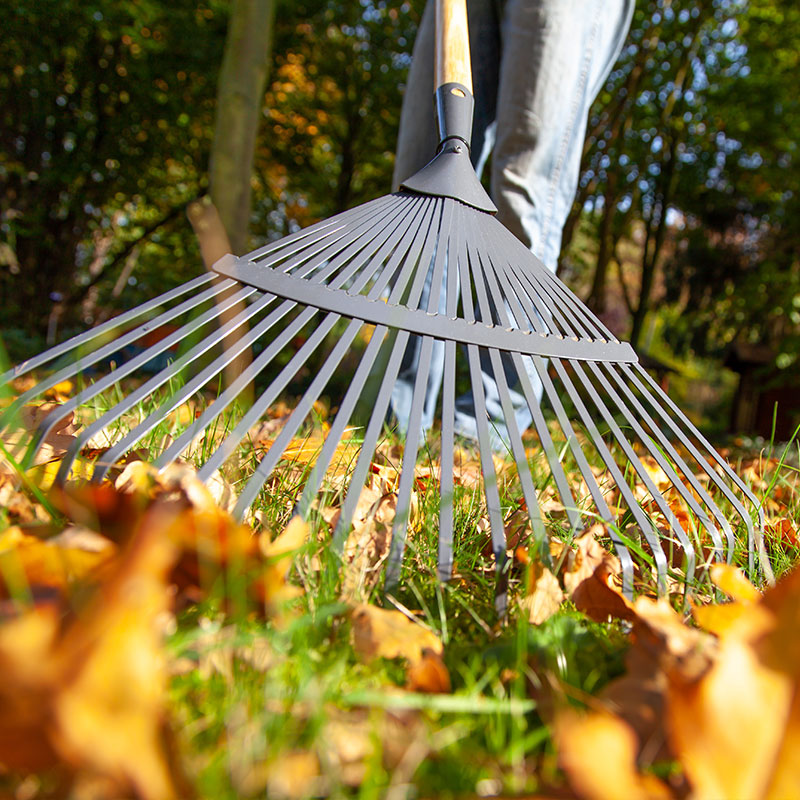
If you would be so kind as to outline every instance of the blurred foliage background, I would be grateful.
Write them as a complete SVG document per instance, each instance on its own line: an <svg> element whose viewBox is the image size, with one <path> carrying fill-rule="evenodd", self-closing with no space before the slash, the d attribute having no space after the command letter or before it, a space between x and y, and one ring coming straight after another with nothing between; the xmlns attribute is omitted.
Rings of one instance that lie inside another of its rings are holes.
<svg viewBox="0 0 800 800"><path fill-rule="evenodd" d="M424 0L56 0L17 0L7 9L0 52L0 326L9 356L15 361L204 270L186 208L209 192L209 165L215 142L226 133L226 116L216 117L226 39L234 15L261 4L273 18L263 89L254 108L255 142L246 250L389 191L404 80ZM559 274L620 335L628 336L638 349L677 369L677 386L697 373L710 385L734 385L719 370L734 346L760 347L762 372L774 384L796 382L800 335L800 155L797 151L800 126L800 7L792 0L639 0L628 41L590 116L578 193L564 235Z"/></svg>

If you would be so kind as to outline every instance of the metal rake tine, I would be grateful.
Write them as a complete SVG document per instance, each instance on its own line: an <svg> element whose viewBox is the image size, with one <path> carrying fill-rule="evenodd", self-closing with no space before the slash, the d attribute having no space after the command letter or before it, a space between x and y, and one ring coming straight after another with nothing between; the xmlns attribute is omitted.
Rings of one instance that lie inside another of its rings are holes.
<svg viewBox="0 0 800 800"><path fill-rule="evenodd" d="M314 308L306 308L283 329L270 343L215 400L191 426L166 449L156 461L156 466L161 469L174 461L190 444L193 439L204 431L242 392L287 345L312 318L320 312ZM279 319L296 305L293 301L285 301L269 315L274 315Z"/></svg>
<svg viewBox="0 0 800 800"><path fill-rule="evenodd" d="M397 378L410 335L408 331L399 330L392 348L389 359L365 433L361 450L343 503L339 520L333 534L334 545L340 553L343 548L345 535L350 526L360 494L365 482L380 431L383 427L391 396L392 389ZM414 271L414 278L407 305L412 309L418 306L436 242L436 236L430 235L425 238L422 251ZM436 205L431 228L439 229L437 218L441 219L442 210L444 203L440 200Z"/></svg>
<svg viewBox="0 0 800 800"><path fill-rule="evenodd" d="M640 364L634 365L636 372L644 378L651 390L645 389L632 370L626 366L624 370L658 414L678 437L700 466L735 509L744 523L748 532L749 570L754 571L754 550L759 554L759 565L766 580L773 583L774 575L765 550L762 531L764 523L763 508L751 491L685 416L671 399L665 394ZM760 530L756 531L753 521L739 499L715 470L710 468L702 454L680 428L675 421L662 407L661 403L671 410L686 429L703 445L707 452L720 467L725 474L753 505L757 512Z"/></svg>
<svg viewBox="0 0 800 800"><path fill-rule="evenodd" d="M249 429L266 410L295 373L321 342L339 318L339 314L329 314L313 333L301 349L245 414L241 421L200 469L197 476L204 480L208 479L234 451ZM363 272L359 277L357 285L366 283L378 267L387 251L395 246L393 239L396 228L386 227L364 248L330 284L330 288L338 288L349 280L366 264L371 265L371 272ZM247 497L254 496L260 487L257 480L247 492ZM237 513L243 514L246 508L240 500L236 507ZM188 435L184 434L168 452L172 452ZM265 480L267 476L262 473L256 473ZM165 453L162 460L167 458Z"/></svg>
<svg viewBox="0 0 800 800"><path fill-rule="evenodd" d="M558 333L548 312L544 309L540 310L535 304L539 298L530 296L518 277L511 269L508 259L498 254L492 260L497 276L504 288L504 295L514 310L514 317L520 329L527 329L539 334L554 334Z"/></svg>
<svg viewBox="0 0 800 800"><path fill-rule="evenodd" d="M298 513L305 517L310 509L314 495L318 492L331 460L349 422L388 330L387 326L377 325L349 387L346 392L319 456L313 467L296 509ZM401 262L403 266L392 287L388 301L395 304L402 297L415 269L436 209L436 202L427 197L421 206L420 222L416 229L410 227L387 262L382 277L375 281L367 296L371 300L377 300Z"/></svg>
<svg viewBox="0 0 800 800"><path fill-rule="evenodd" d="M360 453L349 484L338 522L333 534L334 545L337 552L341 552L345 543L345 536L351 525L360 494L367 476L380 432L384 424L393 386L396 380L410 335L407 331L401 330L396 337L364 436Z"/></svg>
<svg viewBox="0 0 800 800"><path fill-rule="evenodd" d="M412 223L426 210L422 204L414 204L410 213L403 213L400 217L397 225L393 228L386 227L378 241L380 246L372 253L365 265L354 259L358 266L357 270L348 269L341 273L329 284L329 288L344 288L348 282L353 281L347 292L352 295L360 294L374 275L378 272L377 285L367 296L374 300L389 283L396 268L396 260L392 257L402 245L406 245L413 240L409 238L407 225L410 216Z"/></svg>
<svg viewBox="0 0 800 800"><path fill-rule="evenodd" d="M78 374L83 367L94 364L166 323L203 303L212 299L222 292L238 286L234 280L225 280L194 297L181 303L129 332L118 339L110 342L79 361L58 371L18 397L0 418L0 432L8 425L11 418L28 402L59 383Z"/></svg>
<svg viewBox="0 0 800 800"><path fill-rule="evenodd" d="M531 521L533 535L543 563L550 567L550 555L547 535L524 446L511 401L510 392L500 354L497 349L489 349L488 353L509 436L513 456L515 460L523 495ZM491 306L485 283L486 275L481 248L474 246L475 242L470 236L471 228L467 228L467 250L475 255L470 260L473 283L476 289L481 314L484 319L492 319ZM499 321L506 316L503 298L493 298L496 313Z"/></svg>
<svg viewBox="0 0 800 800"><path fill-rule="evenodd" d="M603 364L604 369L619 387L635 410L639 417L648 427L660 446L679 467L690 487L698 494L722 529L731 547L733 546L734 534L727 519L718 506L695 476L685 461L622 378L611 365ZM704 525L713 523L704 521L706 513L699 514L693 509ZM605 379L599 373L598 377L605 386ZM597 365L592 365L593 371L599 372Z"/></svg>
<svg viewBox="0 0 800 800"><path fill-rule="evenodd" d="M385 589L387 593L395 590L398 584L407 537L407 528L410 517L411 492L413 487L418 450L421 437L421 419L429 377L433 344L433 337L423 336L420 351L418 365L409 418L409 423L403 453L402 469L397 491L397 506L392 526L390 550L386 570Z"/></svg>
<svg viewBox="0 0 800 800"><path fill-rule="evenodd" d="M523 357L518 352L509 354L534 422L533 423L546 457L555 484L563 501L570 525L574 531L579 528L581 517L543 415L539 399L534 391ZM515 294L507 283L507 276L495 267L494 260L486 245L484 236L479 252L488 253L484 267L484 274L490 294L493 298L497 309L501 325L508 327L512 325L512 316L517 328L531 330L532 327ZM511 318L503 302L507 298L511 311ZM500 289L499 280L505 292Z"/></svg>
<svg viewBox="0 0 800 800"><path fill-rule="evenodd" d="M275 298L269 295L262 295L226 324L207 336L192 348L159 372L110 409L80 433L63 458L55 483L65 483L77 455L90 439L155 392L181 371L273 302ZM245 334L235 344L225 348L223 354L179 390L171 395L163 413L164 418L210 380L212 376L216 374L249 346L251 339ZM93 474L93 480L97 481L103 478L115 461L103 466L97 465ZM138 424L129 433L137 433L132 445L159 423L155 421L149 429L140 431Z"/></svg>
<svg viewBox="0 0 800 800"><path fill-rule="evenodd" d="M236 293L221 301L213 308L191 320L182 327L93 383L57 408L59 418L63 419L65 415L74 411L77 407L108 389L120 380L134 372L152 359L180 342L189 335L216 319L227 310L243 301L256 290L251 287L244 287ZM34 439L23 464L29 464L59 420L55 414L50 414L42 422L37 429Z"/></svg>
<svg viewBox="0 0 800 800"><path fill-rule="evenodd" d="M511 258L506 258L503 268L507 275L514 276L517 280L520 290L521 298L527 299L534 307L536 313L542 322L551 328L553 334L571 337L577 337L576 333L569 321L565 318L559 303L554 303L552 298L543 291L541 284L537 281L535 276L521 264L516 262Z"/></svg>
<svg viewBox="0 0 800 800"><path fill-rule="evenodd" d="M322 343L340 317L336 314L328 314L311 333L308 338L285 366L245 413L232 432L227 435L198 471L198 479L205 481L235 452L239 444L246 436L251 427L259 420L292 378Z"/></svg>
<svg viewBox="0 0 800 800"><path fill-rule="evenodd" d="M594 388L584 370L584 366L576 363L574 367L577 375L591 396L595 404L622 448L626 456L655 503L670 524L671 532L676 535L686 555L687 561L686 582L690 582L694 575L696 560L696 550L683 526L650 476L646 469ZM715 549L722 552L723 544L718 530L688 491L670 463L653 444L635 417L625 403L597 370L596 365L589 363L589 367L596 376L610 399L622 413L652 457L667 476L684 501L705 525L711 534Z"/></svg>
<svg viewBox="0 0 800 800"><path fill-rule="evenodd" d="M394 591L399 580L406 541L407 527L410 515L411 493L415 476L416 464L421 435L422 414L427 393L434 339L425 335L422 339L403 455L402 468L397 493L397 503L392 529L390 550L387 565L385 586L387 591ZM431 287L427 304L427 313L436 313L439 307L442 285L448 264L453 219L456 207L452 201L445 200L438 232L436 249L431 269Z"/></svg>
<svg viewBox="0 0 800 800"><path fill-rule="evenodd" d="M502 618L507 608L507 592L505 584L506 550L506 541L498 485L498 480L492 457L492 452L483 384L481 375L480 354L478 346L469 344L467 348L467 355L475 413L480 457L487 508L498 577L496 600L497 611ZM461 241L458 256L458 266L462 290L461 294L464 316L467 321L475 322L475 314L473 305L468 260L465 243Z"/></svg>
<svg viewBox="0 0 800 800"><path fill-rule="evenodd" d="M442 394L441 446L439 484L440 488L438 571L438 577L442 582L450 579L453 571L454 515L455 492L454 481L455 412L456 356L456 342L447 339L444 343L444 362ZM451 254L448 253L447 285L446 290L446 314L449 319L454 319L457 315L460 292L459 272L452 263Z"/></svg>
<svg viewBox="0 0 800 800"><path fill-rule="evenodd" d="M190 293L216 278L213 273L207 273L113 318L41 353L20 363L0 376L0 384L6 383L49 362L66 353L106 334L185 294Z"/></svg>
<svg viewBox="0 0 800 800"><path fill-rule="evenodd" d="M439 479L440 489L438 572L440 581L448 581L452 575L454 561L453 554L454 532L454 503L455 499L454 478L454 445L455 397L456 367L456 343L449 340L445 342L442 405L440 473Z"/></svg>
<svg viewBox="0 0 800 800"><path fill-rule="evenodd" d="M371 301L380 299L400 266L400 271L392 285L387 301L390 304L398 303L406 289L433 219L436 205L426 198L426 202L415 204L408 226L387 261L384 269L369 290L367 296ZM355 293L355 284L350 293Z"/></svg>
<svg viewBox="0 0 800 800"><path fill-rule="evenodd" d="M295 513L307 518L314 498L319 489L337 448L343 437L348 424L369 376L372 366L379 352L388 329L384 326L377 326L337 412L319 455L313 466L302 495L295 508Z"/></svg>
<svg viewBox="0 0 800 800"><path fill-rule="evenodd" d="M255 343L259 337L280 321L296 305L291 301L284 301L281 305L274 309L238 342L236 347L227 349L198 375L138 424L122 439L110 448L104 455L104 463L97 466L92 477L92 481L99 481L105 476L110 468L126 452L165 419L167 415L204 385L248 347ZM257 362L258 357L234 381L205 413L208 417L208 425L224 408L216 406L227 392L229 399L225 406L240 392L244 389L263 367L255 370L253 365ZM203 428L195 428L195 435L203 429ZM216 415L210 411L216 408Z"/></svg>
<svg viewBox="0 0 800 800"><path fill-rule="evenodd" d="M335 323L341 316L337 314L329 314L293 359L247 412L242 420L198 472L198 477L205 480L232 454L238 444L246 435L249 429L266 410L295 373L321 342ZM380 267L384 258L403 236L395 237L397 228L386 227L370 244L371 248L358 253L358 258L354 258L344 271L337 275L330 285L332 289L340 288L367 264L369 271L361 271L353 287L354 293L359 291ZM261 483L256 482L246 490L247 497L255 496L268 475L257 471L256 475L262 478ZM243 514L247 507L241 499L236 507L237 513ZM287 372L297 362L294 372ZM383 273L389 272L389 268L384 267ZM300 361L301 353L306 353Z"/></svg>
<svg viewBox="0 0 800 800"><path fill-rule="evenodd" d="M586 307L556 276L534 257L537 264L540 268L534 272L529 266L524 272L539 285L542 294L549 298L549 302L557 307L564 309L570 309L572 314L583 321L583 327L594 328L597 332L598 338L616 342L617 338ZM531 261L531 253L517 238L505 231L501 238L508 258L511 263L527 265ZM595 338L591 333L588 338Z"/></svg>
<svg viewBox="0 0 800 800"><path fill-rule="evenodd" d="M380 219L381 224L376 226L375 221L362 221L356 226L347 229L330 242L325 242L311 253L302 252L289 261L281 265L278 271L288 273L293 269L292 276L298 278L306 278L316 283L325 283L343 264L351 264L359 257L364 261L363 254L373 252L375 240L384 241L387 227L396 224L403 218L404 210L400 202L393 207L392 213Z"/></svg>
<svg viewBox="0 0 800 800"><path fill-rule="evenodd" d="M533 357L532 360L543 387L544 392L554 412L583 479L598 511L599 517L607 523L609 535L611 538L621 565L623 580L623 593L630 599L633 595L633 560L626 544L615 529L613 517L592 471L585 454L579 443L576 435L562 402L548 373L543 357Z"/></svg>
<svg viewBox="0 0 800 800"><path fill-rule="evenodd" d="M582 327L588 331L588 338L595 338L612 342L618 342L617 337L603 324L601 320L589 312L586 306L562 283L550 272L546 271L542 278L542 284L552 298L554 302L570 309L576 320L581 320Z"/></svg>
<svg viewBox="0 0 800 800"><path fill-rule="evenodd" d="M313 498L319 489L330 462L350 420L370 373L371 369L389 329L385 326L377 325L375 330L337 413L319 457L313 467L302 496L296 507L298 513L305 517L310 509ZM396 279L388 299L388 303L397 303L405 292L426 241L430 225L436 211L436 201L427 200L422 221L405 255L401 272ZM386 274L394 271L403 251L399 246L387 263ZM376 299L382 292L382 281L377 281L368 294L369 299Z"/></svg>
<svg viewBox="0 0 800 800"><path fill-rule="evenodd" d="M391 204L392 196L385 196L370 203L366 203L343 212L335 217L316 223L278 240L267 244L247 254L249 259L261 263L265 266L269 266L280 261L280 255L274 263L269 257L286 251L295 252L326 237L334 235L339 231L366 217L373 215L377 211L382 212L385 206Z"/></svg>
<svg viewBox="0 0 800 800"><path fill-rule="evenodd" d="M659 587L661 591L666 588L666 557L658 543L658 539L651 522L638 503L632 493L597 428L592 417L565 371L564 367L557 358L553 363L561 381L577 410L585 427L593 441L595 448L601 457L641 530L651 548L657 571ZM619 443L628 442L622 436Z"/></svg>
<svg viewBox="0 0 800 800"><path fill-rule="evenodd" d="M328 383L359 331L366 324L360 320L352 320L325 361L322 367L306 390L289 417L278 436L272 444L254 473L248 480L238 499L234 514L243 517L248 507L254 501L265 482L296 434L303 421L307 417L322 391Z"/></svg>

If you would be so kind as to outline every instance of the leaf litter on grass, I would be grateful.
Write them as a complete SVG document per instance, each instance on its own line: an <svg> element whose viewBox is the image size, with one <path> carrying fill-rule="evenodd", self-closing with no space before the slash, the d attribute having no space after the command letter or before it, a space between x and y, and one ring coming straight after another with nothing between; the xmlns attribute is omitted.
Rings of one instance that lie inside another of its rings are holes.
<svg viewBox="0 0 800 800"><path fill-rule="evenodd" d="M800 757L797 636L800 589L796 570L763 594L726 564L710 568L711 581L732 599L723 603L706 592L685 616L668 601L642 596L630 602L619 591L619 566L601 524L551 545L552 567L543 565L529 542L527 515L518 498L507 497L515 610L505 622L490 617L491 603L475 595L483 574L493 575L480 499L481 467L467 450L457 454L455 480L465 538L457 580L438 587L425 538L436 538L426 515L428 493L438 493L439 475L435 449L416 468L403 606L381 609L374 602L391 536L401 449L387 438L364 486L342 565L328 550L352 453L345 448L328 480L315 527L296 520L275 527L264 514L260 532L229 517L236 493L221 474L208 490L186 463L158 472L141 461L124 466L110 483L51 491L48 509L12 471L0 476L6 527L0 534L0 647L7 714L0 716L0 788L28 796L123 797L294 797L381 793L392 796L552 791L582 797L800 797L794 765ZM752 459L744 471L769 493L772 545L796 563L794 474L775 479L776 460ZM312 429L288 447L282 465L288 472L305 470L321 440ZM558 521L565 510L546 485L541 495L547 515ZM340 573L335 586L326 587L323 577L328 562ZM612 664L626 649L624 670ZM269 446L270 428L263 428L262 445Z"/></svg>

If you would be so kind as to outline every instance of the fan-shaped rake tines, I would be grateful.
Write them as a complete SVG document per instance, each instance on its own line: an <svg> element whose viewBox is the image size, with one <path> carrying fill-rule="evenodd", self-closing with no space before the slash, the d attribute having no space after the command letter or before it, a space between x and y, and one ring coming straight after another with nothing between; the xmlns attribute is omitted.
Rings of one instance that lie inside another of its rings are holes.
<svg viewBox="0 0 800 800"><path fill-rule="evenodd" d="M67 480L75 459L88 442L126 417L126 426L95 466L93 478L98 479L193 396L220 383L222 371L245 351L255 351L251 363L180 431L175 432L155 462L162 468L183 455L228 412L251 383L260 388L255 398L203 455L198 475L206 481L240 451L254 428L290 385L303 385L302 394L284 420L276 421L270 446L240 490L236 511L243 516L307 427L315 405L358 354L325 439L309 462L293 501L298 514L309 515L344 438L352 434L357 406L366 399L371 411L359 431L359 452L344 484L335 544L342 548L384 432L392 393L409 347L417 354L415 379L396 491L397 500L387 571L387 586L397 584L405 550L419 455L427 449L422 423L424 405L438 402L436 374L443 376L432 448L440 453L438 512L428 522L438 530L440 578L452 575L456 532L456 386L461 377L470 386L475 408L483 503L498 573L505 572L507 547L504 525L512 506L528 508L532 537L543 560L548 561L550 519L541 509L543 494L558 493L569 533L603 521L622 566L624 591L631 594L636 574L665 591L671 575L691 587L699 566L716 559L732 560L739 530L745 532L750 569L770 570L763 553L759 504L744 484L644 370L629 345L620 342L491 215L451 198L402 192L358 208L237 259L230 255L214 266L218 277L205 276L52 350L3 376L5 381L72 353L72 360L14 401L0 419L5 429L23 407L61 381L100 365L154 330L179 323L161 339L92 381L42 422L21 458L28 465L57 422L190 338L173 362L150 375L81 430L59 467L58 481ZM516 466L513 490L496 469L496 450ZM519 429L514 396L523 397L532 418L530 434ZM506 429L495 430L487 410L493 404Z"/></svg>

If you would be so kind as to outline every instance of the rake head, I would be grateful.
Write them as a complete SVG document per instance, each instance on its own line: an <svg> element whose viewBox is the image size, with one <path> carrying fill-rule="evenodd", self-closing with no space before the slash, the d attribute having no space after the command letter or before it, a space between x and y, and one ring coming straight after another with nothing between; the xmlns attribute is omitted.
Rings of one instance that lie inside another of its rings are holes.
<svg viewBox="0 0 800 800"><path fill-rule="evenodd" d="M191 448L254 383L260 389L252 403L201 458L200 479L207 480L240 450L253 428L296 381L304 388L288 416L275 422L274 439L239 494L235 513L244 516L341 370L358 353L326 437L308 466L295 498L295 511L308 517L343 438L352 434L356 410L366 397L370 412L359 428L358 454L342 488L343 499L334 542L342 547L386 424L391 396L409 341L417 336L419 358L401 464L387 573L388 587L398 580L407 538L418 459L428 446L440 451L438 526L440 578L449 579L453 566L457 435L454 426L457 378L468 381L475 401L482 490L497 570L502 574L508 557L504 523L509 511L509 491L529 514L531 535L545 563L549 560L548 521L540 500L557 494L571 532L597 521L605 523L622 567L624 592L632 594L636 554L649 564L659 589L665 590L672 567L691 585L699 566L713 560L732 560L736 547L747 549L750 568L771 575L761 539L762 513L757 499L639 363L630 345L621 342L495 218L458 139L449 138L434 161L395 194L370 202L239 258L227 255L206 274L14 368L3 376L3 383L55 362L52 374L17 398L0 418L6 431L21 410L61 382L83 373L91 382L45 418L30 439L16 446L24 467L62 419L138 375L139 385L89 422L61 461L57 481L67 481L77 455L104 430L113 441L94 466L92 480L97 480L191 398L219 384L224 370L250 351L253 359L169 442L155 463L163 469ZM486 409L485 373L493 376L507 429L508 461L514 460L514 481L499 476L493 456L493 435ZM444 375L435 442L427 442L420 428L433 358L442 358ZM510 393L514 386L525 396L533 421L530 433L518 429ZM119 353L167 326L169 332L122 363ZM167 365L142 378L141 372L180 344L184 347ZM113 430L125 417L125 430L114 439Z"/></svg>

